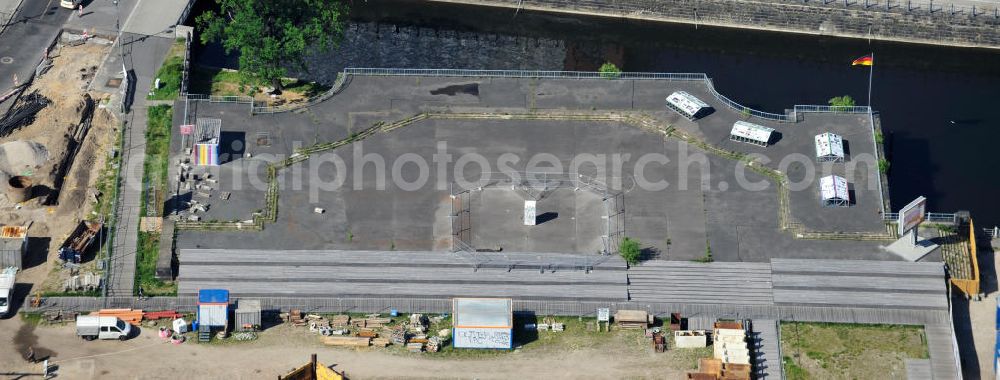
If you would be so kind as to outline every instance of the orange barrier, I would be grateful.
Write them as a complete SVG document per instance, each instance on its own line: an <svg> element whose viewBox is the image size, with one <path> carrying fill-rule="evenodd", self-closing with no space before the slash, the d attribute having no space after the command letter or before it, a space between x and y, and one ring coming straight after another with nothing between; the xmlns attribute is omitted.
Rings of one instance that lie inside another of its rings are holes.
<svg viewBox="0 0 1000 380"><path fill-rule="evenodd" d="M980 276L978 262L978 255L974 224L970 217L969 226L969 258L972 268L972 278L966 279L951 278L951 283L964 293L969 298L977 296L980 292Z"/></svg>

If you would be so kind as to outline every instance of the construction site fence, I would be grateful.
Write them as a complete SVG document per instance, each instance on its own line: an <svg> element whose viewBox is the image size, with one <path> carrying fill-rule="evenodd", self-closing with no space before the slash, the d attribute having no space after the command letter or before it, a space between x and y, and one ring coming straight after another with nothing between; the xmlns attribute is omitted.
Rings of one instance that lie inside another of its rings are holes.
<svg viewBox="0 0 1000 380"><path fill-rule="evenodd" d="M945 323L948 319L948 309L934 310L870 308L752 305L676 303L654 303L582 301L528 300L513 300L514 313L532 313L536 315L550 315L596 317L597 309L608 308L613 312L620 310L645 310L660 318L668 318L671 313L681 313L686 319L763 319L820 322L892 324L928 324ZM230 304L237 304L240 299L259 300L263 311L284 311L299 309L306 313L378 313L387 314L394 310L403 313L450 313L452 309L452 299L334 297L328 298L300 297L237 297L230 300ZM173 310L190 313L195 311L197 300L196 296L138 298L132 297L45 297L39 307L26 306L22 311L31 312L62 311L81 313L105 308L130 308L148 311Z"/></svg>

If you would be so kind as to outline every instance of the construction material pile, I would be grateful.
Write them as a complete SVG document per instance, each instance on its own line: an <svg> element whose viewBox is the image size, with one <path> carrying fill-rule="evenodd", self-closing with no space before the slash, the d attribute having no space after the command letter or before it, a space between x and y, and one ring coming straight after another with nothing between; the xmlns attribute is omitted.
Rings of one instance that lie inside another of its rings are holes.
<svg viewBox="0 0 1000 380"><path fill-rule="evenodd" d="M33 123L36 114L48 105L50 101L36 91L30 94L25 96L7 113L6 117L0 120L0 137L6 136L18 129Z"/></svg>
<svg viewBox="0 0 1000 380"><path fill-rule="evenodd" d="M102 309L98 311L90 314L97 316L112 316L132 325L139 326L143 318L143 310L127 309Z"/></svg>
<svg viewBox="0 0 1000 380"><path fill-rule="evenodd" d="M704 358L699 360L698 373L688 373L688 379L703 380L749 380L751 371L750 358L750 352L747 344L746 331L741 321L718 321L713 324L713 358Z"/></svg>

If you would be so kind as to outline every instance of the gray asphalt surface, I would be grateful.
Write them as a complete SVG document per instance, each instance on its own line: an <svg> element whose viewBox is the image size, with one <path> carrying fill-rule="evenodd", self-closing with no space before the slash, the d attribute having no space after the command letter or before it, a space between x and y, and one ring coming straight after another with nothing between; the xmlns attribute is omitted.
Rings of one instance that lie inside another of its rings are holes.
<svg viewBox="0 0 1000 380"><path fill-rule="evenodd" d="M0 94L6 93L15 84L13 76L17 75L18 83L24 83L31 75L33 71L42 58L43 51L53 40L61 29L71 11L59 7L57 0L47 1L25 1L0 36Z"/></svg>

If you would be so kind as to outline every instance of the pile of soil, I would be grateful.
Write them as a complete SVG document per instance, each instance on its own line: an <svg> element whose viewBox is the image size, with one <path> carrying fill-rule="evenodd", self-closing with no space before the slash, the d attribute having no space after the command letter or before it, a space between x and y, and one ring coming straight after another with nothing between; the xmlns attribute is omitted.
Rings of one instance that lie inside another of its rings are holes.
<svg viewBox="0 0 1000 380"><path fill-rule="evenodd" d="M37 142L19 140L0 144L0 170L5 178L20 175L29 176L33 175L34 171L39 168L49 160L49 152L45 146Z"/></svg>

